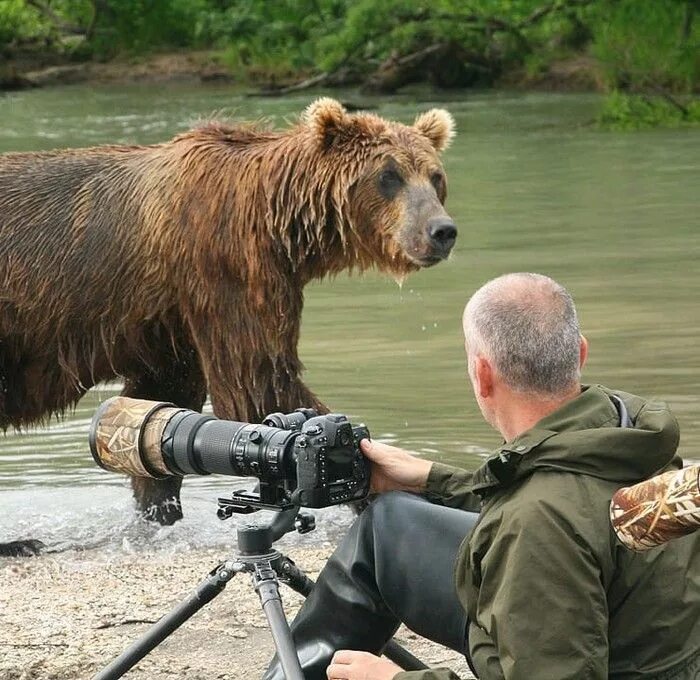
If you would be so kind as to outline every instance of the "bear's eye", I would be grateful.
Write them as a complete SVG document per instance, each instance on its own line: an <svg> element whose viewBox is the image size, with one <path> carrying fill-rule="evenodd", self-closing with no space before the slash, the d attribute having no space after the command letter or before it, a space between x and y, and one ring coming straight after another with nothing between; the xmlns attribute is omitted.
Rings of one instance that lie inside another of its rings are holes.
<svg viewBox="0 0 700 680"><path fill-rule="evenodd" d="M430 176L430 181L435 190L440 201L444 202L446 195L445 183L445 179L444 175L440 172L435 172Z"/></svg>
<svg viewBox="0 0 700 680"><path fill-rule="evenodd" d="M387 168L380 173L379 178L379 189L381 193L385 198L390 199L394 198L403 185L403 179L399 173L395 169Z"/></svg>
<svg viewBox="0 0 700 680"><path fill-rule="evenodd" d="M430 179L431 183L438 193L440 192L444 185L444 178L441 172L436 172L432 174Z"/></svg>

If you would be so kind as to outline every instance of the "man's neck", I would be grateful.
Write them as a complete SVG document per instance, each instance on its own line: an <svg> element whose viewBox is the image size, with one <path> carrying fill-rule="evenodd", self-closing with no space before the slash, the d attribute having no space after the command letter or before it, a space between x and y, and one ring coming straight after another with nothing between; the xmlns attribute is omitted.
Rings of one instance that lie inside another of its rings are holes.
<svg viewBox="0 0 700 680"><path fill-rule="evenodd" d="M579 396L581 390L579 384L566 393L552 398L542 398L511 391L500 400L498 412L495 416L495 425L506 442L511 441L524 432L532 428L538 422L558 409L571 400Z"/></svg>

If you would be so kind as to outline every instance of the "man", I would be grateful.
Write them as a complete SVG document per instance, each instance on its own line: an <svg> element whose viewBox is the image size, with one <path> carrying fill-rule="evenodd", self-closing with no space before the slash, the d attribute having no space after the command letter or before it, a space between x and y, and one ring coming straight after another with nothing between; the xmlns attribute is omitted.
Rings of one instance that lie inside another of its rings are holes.
<svg viewBox="0 0 700 680"><path fill-rule="evenodd" d="M684 679L700 678L700 535L695 534L638 555L616 543L609 522L609 501L617 488L682 464L675 455L679 428L665 405L599 386L580 386L580 370L587 357L587 341L581 336L573 302L565 289L551 279L537 274L508 274L486 284L469 300L463 317L469 376L484 418L502 434L505 443L474 473L423 460L399 449L374 442L363 441L363 451L372 462L372 489L382 495L358 518L322 571L315 589L291 625L306 680L452 680L457 677L447 669L404 672L378 654L401 621L420 634L466 654L480 680ZM274 660L265 678L282 678L279 666Z"/></svg>

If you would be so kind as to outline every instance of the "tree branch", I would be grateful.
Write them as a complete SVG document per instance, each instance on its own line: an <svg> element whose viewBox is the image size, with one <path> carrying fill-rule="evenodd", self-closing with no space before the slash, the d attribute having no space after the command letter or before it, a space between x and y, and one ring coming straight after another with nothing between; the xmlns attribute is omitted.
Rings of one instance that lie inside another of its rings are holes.
<svg viewBox="0 0 700 680"><path fill-rule="evenodd" d="M666 90L658 86L653 86L653 90L675 108L680 111L684 119L688 118L690 114L689 109L674 97Z"/></svg>
<svg viewBox="0 0 700 680"><path fill-rule="evenodd" d="M281 87L270 87L262 90L256 93L256 96L277 96L305 90L324 83L329 79L330 74L326 72L321 73L289 86Z"/></svg>
<svg viewBox="0 0 700 680"><path fill-rule="evenodd" d="M538 22L549 14L555 11L559 11L581 7L591 4L592 0L556 0L549 4L536 9L527 17L517 24L518 29L522 29L532 25Z"/></svg>
<svg viewBox="0 0 700 680"><path fill-rule="evenodd" d="M6 647L19 648L32 648L55 647L66 647L70 646L66 643L52 643L46 642L44 643L0 643L0 646Z"/></svg>
<svg viewBox="0 0 700 680"><path fill-rule="evenodd" d="M125 625L138 624L153 624L157 622L156 620L146 619L125 619L120 621L108 622L103 623L95 627L96 630L98 630Z"/></svg>
<svg viewBox="0 0 700 680"><path fill-rule="evenodd" d="M27 4L35 9L53 24L55 28L64 33L78 35L85 35L86 31L77 25L67 22L58 15L47 3L41 2L41 0L26 0Z"/></svg>

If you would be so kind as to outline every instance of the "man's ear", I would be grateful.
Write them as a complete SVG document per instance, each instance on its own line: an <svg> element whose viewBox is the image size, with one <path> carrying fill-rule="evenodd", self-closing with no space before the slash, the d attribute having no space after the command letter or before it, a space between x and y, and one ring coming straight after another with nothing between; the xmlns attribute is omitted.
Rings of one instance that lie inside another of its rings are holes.
<svg viewBox="0 0 700 680"><path fill-rule="evenodd" d="M579 363L579 368L582 369L586 362L588 355L588 342L585 336L581 335L580 343L579 356L580 356Z"/></svg>
<svg viewBox="0 0 700 680"><path fill-rule="evenodd" d="M479 355L474 358L474 375L475 383L474 388L480 398L488 398L493 394L494 384L494 374L493 369L487 358Z"/></svg>
<svg viewBox="0 0 700 680"><path fill-rule="evenodd" d="M347 133L352 124L345 108L335 99L324 97L318 99L308 106L301 117L302 122L311 128L321 147L325 148L330 147L337 138Z"/></svg>
<svg viewBox="0 0 700 680"><path fill-rule="evenodd" d="M444 151L450 144L456 133L454 119L450 113L443 109L432 109L416 117L413 127L427 138L439 154Z"/></svg>

